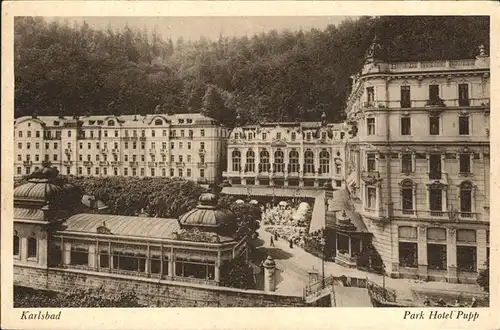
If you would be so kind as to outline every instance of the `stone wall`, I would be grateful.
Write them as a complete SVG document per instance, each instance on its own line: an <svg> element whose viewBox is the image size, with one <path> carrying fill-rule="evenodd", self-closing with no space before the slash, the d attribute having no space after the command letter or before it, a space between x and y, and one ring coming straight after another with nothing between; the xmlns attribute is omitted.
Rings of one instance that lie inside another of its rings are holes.
<svg viewBox="0 0 500 330"><path fill-rule="evenodd" d="M88 271L52 268L48 269L15 265L14 270L14 285L58 292L62 292L77 288L83 289L88 288L98 288L102 286L105 292L135 291L139 299L139 303L149 306L162 307L250 307L300 307L306 305L302 297L286 296L274 293L270 294L255 290L245 290L162 280Z"/></svg>

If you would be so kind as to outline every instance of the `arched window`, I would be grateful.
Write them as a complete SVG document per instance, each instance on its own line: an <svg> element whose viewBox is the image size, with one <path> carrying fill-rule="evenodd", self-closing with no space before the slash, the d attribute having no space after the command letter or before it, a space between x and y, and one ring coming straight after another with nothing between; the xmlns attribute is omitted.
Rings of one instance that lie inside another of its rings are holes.
<svg viewBox="0 0 500 330"><path fill-rule="evenodd" d="M20 239L18 235L17 231L14 231L13 240L13 255L18 256L20 255Z"/></svg>
<svg viewBox="0 0 500 330"><path fill-rule="evenodd" d="M304 154L304 173L313 173L315 172L314 165L314 154L311 150L307 150Z"/></svg>
<svg viewBox="0 0 500 330"><path fill-rule="evenodd" d="M163 123L162 119L156 119L155 121L155 125L162 125Z"/></svg>
<svg viewBox="0 0 500 330"><path fill-rule="evenodd" d="M269 152L265 149L263 149L260 153L260 157L259 172L270 172L270 171Z"/></svg>
<svg viewBox="0 0 500 330"><path fill-rule="evenodd" d="M255 172L255 155L254 151L250 150L248 150L246 154L246 159L245 172Z"/></svg>
<svg viewBox="0 0 500 330"><path fill-rule="evenodd" d="M233 171L238 172L241 170L241 155L240 151L236 150L235 149L232 153L232 160L233 168L232 166Z"/></svg>
<svg viewBox="0 0 500 330"><path fill-rule="evenodd" d="M401 188L402 208L402 213L405 214L414 214L413 195L413 182L410 180L404 180L401 184Z"/></svg>
<svg viewBox="0 0 500 330"><path fill-rule="evenodd" d="M37 239L34 237L30 237L28 240L28 246L27 257L30 258L36 258L37 256Z"/></svg>
<svg viewBox="0 0 500 330"><path fill-rule="evenodd" d="M319 156L320 158L320 164L319 173L322 174L326 174L330 172L330 155L328 151L324 150L322 151L321 151Z"/></svg>
<svg viewBox="0 0 500 330"><path fill-rule="evenodd" d="M284 172L284 154L282 150L279 149L275 151L274 156L274 172L278 172L280 173Z"/></svg>
<svg viewBox="0 0 500 330"><path fill-rule="evenodd" d="M472 185L469 181L465 181L460 184L460 208L461 216L464 217L471 217L472 215Z"/></svg>
<svg viewBox="0 0 500 330"><path fill-rule="evenodd" d="M299 160L299 155L298 151L294 150L291 150L289 154L289 159L288 172L291 173L297 173L300 171Z"/></svg>
<svg viewBox="0 0 500 330"><path fill-rule="evenodd" d="M115 124L113 120L108 120L107 124L109 125L107 126L114 126L114 124Z"/></svg>

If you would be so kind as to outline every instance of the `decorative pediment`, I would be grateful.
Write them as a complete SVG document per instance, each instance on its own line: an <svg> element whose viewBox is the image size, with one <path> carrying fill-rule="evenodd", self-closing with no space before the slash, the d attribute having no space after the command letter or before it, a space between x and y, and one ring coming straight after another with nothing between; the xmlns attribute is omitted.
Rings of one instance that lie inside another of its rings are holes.
<svg viewBox="0 0 500 330"><path fill-rule="evenodd" d="M96 229L97 233L100 234L104 234L108 235L112 234L111 231L106 225L105 221L103 221L102 225L98 226Z"/></svg>

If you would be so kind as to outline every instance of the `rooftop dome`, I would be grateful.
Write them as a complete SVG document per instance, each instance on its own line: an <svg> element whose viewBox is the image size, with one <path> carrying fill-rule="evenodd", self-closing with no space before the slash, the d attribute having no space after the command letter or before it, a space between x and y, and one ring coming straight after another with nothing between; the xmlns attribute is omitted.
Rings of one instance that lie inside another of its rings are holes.
<svg viewBox="0 0 500 330"><path fill-rule="evenodd" d="M43 205L48 204L56 205L63 208L75 200L79 193L77 187L68 183L61 183L56 180L59 173L57 169L49 167L45 167L40 170L35 172L28 178L28 182L14 189L14 201L16 204L23 203L34 203Z"/></svg>
<svg viewBox="0 0 500 330"><path fill-rule="evenodd" d="M235 221L235 216L231 211L216 208L218 199L216 195L212 193L204 193L199 198L199 203L197 207L181 216L179 220L181 227L190 228L195 227L201 229L205 228L208 229L215 229L227 226L229 224Z"/></svg>

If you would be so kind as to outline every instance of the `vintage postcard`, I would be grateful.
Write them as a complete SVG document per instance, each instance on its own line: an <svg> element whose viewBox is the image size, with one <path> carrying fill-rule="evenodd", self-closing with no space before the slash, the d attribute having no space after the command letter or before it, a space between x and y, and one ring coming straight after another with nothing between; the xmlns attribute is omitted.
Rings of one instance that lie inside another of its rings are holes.
<svg viewBox="0 0 500 330"><path fill-rule="evenodd" d="M491 2L77 2L4 2L2 17L2 329L261 329L402 328L493 329L500 327L498 296L498 207L493 200L498 190L498 134L490 127L500 120L493 109L498 102L499 7Z"/></svg>

